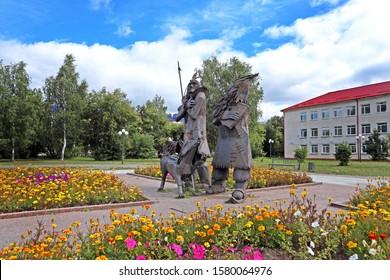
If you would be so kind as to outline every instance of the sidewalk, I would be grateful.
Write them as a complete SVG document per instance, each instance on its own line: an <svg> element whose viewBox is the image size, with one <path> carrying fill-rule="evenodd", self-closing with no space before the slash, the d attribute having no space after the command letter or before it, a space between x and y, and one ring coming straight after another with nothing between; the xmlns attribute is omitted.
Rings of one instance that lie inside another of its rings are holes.
<svg viewBox="0 0 390 280"><path fill-rule="evenodd" d="M290 200L289 192L291 188L290 186L269 188L257 190L248 190L249 198L244 202L240 204L227 204L231 192L213 195L202 194L182 199L177 199L177 188L175 184L171 182L166 182L165 188L165 192L157 192L161 180L142 177L130 174L119 174L117 175L129 185L135 185L141 188L145 197L150 201L151 207L146 214L150 213L153 209L156 213L156 217L162 216L167 218L173 211L177 216L186 215L197 210L196 202L201 202L206 207L221 204L225 209L232 208L238 208L263 201L265 205L275 206L275 201ZM28 229L34 232L39 222L43 224L46 229L52 229L52 219L57 226L56 230L66 229L75 221L81 222L81 229L86 231L90 218L99 219L99 224L110 223L109 215L110 209L117 205L114 204L107 207L101 206L94 210L82 211L65 212L41 215L33 215L25 217L4 218L0 218L0 248L7 246L13 242L19 242L21 234L26 233ZM335 214L340 208L328 205L330 197L336 203L344 203L354 194L356 185L338 184L333 184L325 182L315 182L317 183L306 184L295 189L298 195L306 188L309 199L315 196L317 205L317 210L320 211L326 208ZM131 209L135 208L140 215L145 214L145 210L140 203L133 205L129 204L115 209L119 213L128 213Z"/></svg>

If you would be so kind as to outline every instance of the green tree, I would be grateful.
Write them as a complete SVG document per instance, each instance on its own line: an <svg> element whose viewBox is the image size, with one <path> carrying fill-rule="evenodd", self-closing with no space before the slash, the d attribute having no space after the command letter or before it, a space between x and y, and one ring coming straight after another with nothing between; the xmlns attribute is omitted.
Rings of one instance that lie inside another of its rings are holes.
<svg viewBox="0 0 390 280"><path fill-rule="evenodd" d="M283 156L284 154L284 117L276 116L274 116L265 122L265 133L264 150L266 154L270 155L270 147L268 142L270 138L271 139L275 142L272 143L272 155L275 156Z"/></svg>
<svg viewBox="0 0 390 280"><path fill-rule="evenodd" d="M126 94L117 88L112 94L104 88L98 92L94 91L88 95L87 109L85 115L84 132L85 130L84 143L85 148L91 151L94 159L99 160L108 160L119 159L121 154L121 146L122 140L118 133L121 129L126 129L129 133L127 140L125 142L125 150L129 150L129 142L140 130L139 126L140 120L135 110L131 105L131 102L126 98Z"/></svg>
<svg viewBox="0 0 390 280"><path fill-rule="evenodd" d="M215 149L217 138L217 127L212 124L212 115L214 107L227 89L235 80L241 77L252 73L252 67L247 63L240 61L238 58L234 57L225 62L219 62L217 57L213 56L208 59L203 61L202 68L197 70L201 79L202 84L208 89L207 102L207 137L211 152ZM259 107L260 102L262 101L263 95L262 87L261 89L258 76L252 83L248 99L248 103L250 110L249 121L248 125L252 151L253 156L263 154L259 144L263 142L264 136L263 130L259 126L259 120L262 113Z"/></svg>
<svg viewBox="0 0 390 280"><path fill-rule="evenodd" d="M381 160L385 159L388 154L388 143L386 139L387 138L382 138L380 134L377 130L374 130L372 134L369 135L368 139L364 143L366 146L366 151L372 158L372 160Z"/></svg>
<svg viewBox="0 0 390 280"><path fill-rule="evenodd" d="M75 59L70 53L65 58L63 64L55 77L52 76L46 79L44 88L43 89L45 97L46 111L45 130L45 139L50 155L64 159L67 146L71 148L81 144L82 127L80 125L85 107L85 102L87 94L87 82L84 80L79 83L79 73L76 72Z"/></svg>
<svg viewBox="0 0 390 280"><path fill-rule="evenodd" d="M352 152L351 147L345 142L342 143L337 146L337 150L335 154L335 159L339 161L339 165L342 166L348 166L349 162L351 158Z"/></svg>
<svg viewBox="0 0 390 280"><path fill-rule="evenodd" d="M16 159L14 154L28 156L28 147L36 142L37 130L39 125L38 112L41 106L41 96L39 91L34 91L29 88L30 82L30 78L26 71L26 65L23 61L16 64L4 65L0 60L0 149L4 157L11 157L12 162Z"/></svg>
<svg viewBox="0 0 390 280"><path fill-rule="evenodd" d="M299 148L296 148L294 151L294 157L298 162L298 169L299 171L301 167L301 163L302 163L306 160L308 153L307 148L303 147Z"/></svg>

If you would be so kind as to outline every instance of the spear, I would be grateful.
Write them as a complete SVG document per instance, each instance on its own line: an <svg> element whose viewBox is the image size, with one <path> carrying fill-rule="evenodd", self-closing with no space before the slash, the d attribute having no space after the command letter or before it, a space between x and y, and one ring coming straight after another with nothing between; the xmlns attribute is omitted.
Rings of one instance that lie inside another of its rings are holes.
<svg viewBox="0 0 390 280"><path fill-rule="evenodd" d="M178 70L180 85L182 99L184 97L182 85L181 72L182 71L179 64L179 61L177 62L178 66Z"/></svg>

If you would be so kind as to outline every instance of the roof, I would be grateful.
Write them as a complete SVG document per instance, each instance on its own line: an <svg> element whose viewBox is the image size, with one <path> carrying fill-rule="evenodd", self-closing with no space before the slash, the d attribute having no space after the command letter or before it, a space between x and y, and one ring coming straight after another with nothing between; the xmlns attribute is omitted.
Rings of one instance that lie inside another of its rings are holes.
<svg viewBox="0 0 390 280"><path fill-rule="evenodd" d="M383 82L369 85L362 86L341 90L330 92L294 105L289 107L280 111L287 111L295 109L328 104L359 99L378 96L381 95L390 94L390 81Z"/></svg>

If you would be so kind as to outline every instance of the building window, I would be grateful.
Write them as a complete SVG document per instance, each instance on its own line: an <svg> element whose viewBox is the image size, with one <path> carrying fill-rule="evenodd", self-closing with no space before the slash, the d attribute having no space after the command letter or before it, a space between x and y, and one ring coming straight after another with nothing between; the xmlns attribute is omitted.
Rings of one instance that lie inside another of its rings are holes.
<svg viewBox="0 0 390 280"><path fill-rule="evenodd" d="M307 138L307 129L301 129L300 132L300 138Z"/></svg>
<svg viewBox="0 0 390 280"><path fill-rule="evenodd" d="M361 130L362 134L370 134L371 132L371 125L369 124L362 124L361 126Z"/></svg>
<svg viewBox="0 0 390 280"><path fill-rule="evenodd" d="M364 104L362 105L361 106L361 113L362 115L369 114L370 114L370 104Z"/></svg>
<svg viewBox="0 0 390 280"><path fill-rule="evenodd" d="M329 144L326 144L322 145L322 154L330 154L330 145Z"/></svg>
<svg viewBox="0 0 390 280"><path fill-rule="evenodd" d="M318 119L318 115L317 111L312 111L311 114L311 119L312 121L316 121Z"/></svg>
<svg viewBox="0 0 390 280"><path fill-rule="evenodd" d="M318 154L318 145L312 145L311 148L311 154Z"/></svg>
<svg viewBox="0 0 390 280"><path fill-rule="evenodd" d="M342 136L342 126L337 126L335 127L334 128L334 136Z"/></svg>
<svg viewBox="0 0 390 280"><path fill-rule="evenodd" d="M323 128L322 129L322 137L329 137L330 136L330 132L329 127L325 127Z"/></svg>
<svg viewBox="0 0 390 280"><path fill-rule="evenodd" d="M379 102L375 103L377 104L377 112L385 112L387 108L386 101L382 101L384 102Z"/></svg>
<svg viewBox="0 0 390 280"><path fill-rule="evenodd" d="M333 112L334 112L334 118L341 118L342 116L342 108L335 108Z"/></svg>
<svg viewBox="0 0 390 280"><path fill-rule="evenodd" d="M318 128L312 128L311 131L311 137L318 137Z"/></svg>
<svg viewBox="0 0 390 280"><path fill-rule="evenodd" d="M355 106L353 105L351 106L347 106L347 116L354 116L356 113Z"/></svg>
<svg viewBox="0 0 390 280"><path fill-rule="evenodd" d="M335 144L334 147L334 152L336 155L339 145L340 144Z"/></svg>
<svg viewBox="0 0 390 280"><path fill-rule="evenodd" d="M356 135L356 126L354 125L348 125L347 128L347 135Z"/></svg>
<svg viewBox="0 0 390 280"><path fill-rule="evenodd" d="M322 110L321 115L322 113L322 119L329 119L329 110L327 109L323 109L325 110Z"/></svg>
<svg viewBox="0 0 390 280"><path fill-rule="evenodd" d="M307 145L301 145L301 147L302 149L306 149L307 151Z"/></svg>
<svg viewBox="0 0 390 280"><path fill-rule="evenodd" d="M387 133L387 123L377 123L377 129L379 133Z"/></svg>
<svg viewBox="0 0 390 280"><path fill-rule="evenodd" d="M302 112L304 113L300 113L300 121L302 122L306 122L307 118L306 112Z"/></svg>
<svg viewBox="0 0 390 280"><path fill-rule="evenodd" d="M353 154L356 154L357 153L356 144L349 144L350 147Z"/></svg>

